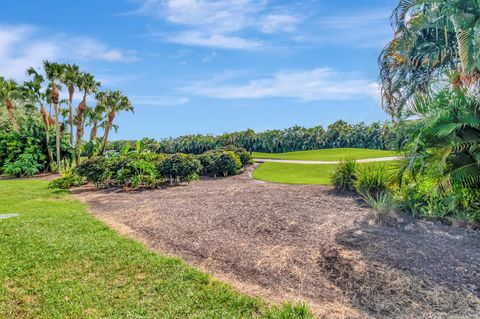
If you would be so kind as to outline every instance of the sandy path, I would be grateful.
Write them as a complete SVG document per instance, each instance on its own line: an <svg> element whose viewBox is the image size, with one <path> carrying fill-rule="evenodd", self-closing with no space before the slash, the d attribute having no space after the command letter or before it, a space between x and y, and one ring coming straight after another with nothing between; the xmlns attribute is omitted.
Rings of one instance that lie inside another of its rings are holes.
<svg viewBox="0 0 480 319"><path fill-rule="evenodd" d="M236 177L202 180L189 185L141 192L100 191L84 188L75 191L76 195L90 205L93 214L121 232L138 239L160 252L176 256L249 294L258 295L273 301L293 300L307 302L316 314L332 318L456 318L478 318L480 287L480 232L457 228L425 221L414 221L393 227L373 225L367 222L373 211L359 205L356 196L336 196L330 187L311 185L289 185L273 184L252 180L247 172Z"/></svg>

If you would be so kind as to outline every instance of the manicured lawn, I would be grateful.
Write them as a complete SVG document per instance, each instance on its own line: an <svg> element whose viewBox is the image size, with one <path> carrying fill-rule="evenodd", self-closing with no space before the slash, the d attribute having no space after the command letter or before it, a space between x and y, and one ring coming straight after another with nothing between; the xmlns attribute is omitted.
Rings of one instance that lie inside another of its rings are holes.
<svg viewBox="0 0 480 319"><path fill-rule="evenodd" d="M253 177L256 179L271 182L290 184L314 184L327 185L331 184L331 175L336 166L335 164L329 165L311 165L299 164L277 163L262 163L253 173Z"/></svg>
<svg viewBox="0 0 480 319"><path fill-rule="evenodd" d="M338 164L328 164L324 165L314 164L302 164L280 163L262 163L253 173L253 178L260 180L271 182L287 184L306 184L331 185L331 175ZM395 168L398 162L394 161L388 161L390 162L366 163L361 163L356 165L383 165L385 164Z"/></svg>
<svg viewBox="0 0 480 319"><path fill-rule="evenodd" d="M399 155L395 152L391 151L350 148L339 148L337 149L326 149L309 151L305 151L282 153L264 153L254 152L253 155L256 158L273 159L296 160L307 160L330 161L336 161L344 159L358 159L379 158Z"/></svg>
<svg viewBox="0 0 480 319"><path fill-rule="evenodd" d="M269 308L262 301L237 293L233 289L190 267L178 259L163 256L151 251L141 244L120 235L87 213L87 207L65 192L48 190L46 182L37 180L10 180L0 182L0 214L19 213L18 217L0 220L0 318L243 318L310 318L305 307L287 305L281 308Z"/></svg>

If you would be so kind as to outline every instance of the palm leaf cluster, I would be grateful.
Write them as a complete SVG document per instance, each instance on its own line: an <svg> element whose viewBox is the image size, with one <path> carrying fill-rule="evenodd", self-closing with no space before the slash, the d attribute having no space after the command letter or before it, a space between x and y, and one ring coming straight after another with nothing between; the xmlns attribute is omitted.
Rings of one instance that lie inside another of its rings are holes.
<svg viewBox="0 0 480 319"><path fill-rule="evenodd" d="M445 79L445 72L454 71L458 73L454 81L457 86L467 86L477 81L480 67L480 2L476 0L401 0L392 15L392 24L395 30L393 38L380 55L379 62L381 71L380 78L382 88L383 108L394 117L400 117L407 102L418 92L425 93L440 80Z"/></svg>
<svg viewBox="0 0 480 319"><path fill-rule="evenodd" d="M478 188L480 184L480 102L477 97L471 94L466 89L457 89L455 90L443 90L437 93L417 96L414 103L409 107L408 114L416 118L418 124L413 134L407 148L406 162L401 171L401 175L408 171L414 178L425 175L435 180L442 191L447 193L454 187L473 188Z"/></svg>

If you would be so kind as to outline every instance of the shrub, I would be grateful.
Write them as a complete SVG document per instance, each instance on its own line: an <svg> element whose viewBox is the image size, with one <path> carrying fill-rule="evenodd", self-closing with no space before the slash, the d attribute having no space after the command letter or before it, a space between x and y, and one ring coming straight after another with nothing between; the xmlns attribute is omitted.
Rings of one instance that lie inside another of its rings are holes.
<svg viewBox="0 0 480 319"><path fill-rule="evenodd" d="M96 157L87 160L75 169L75 173L84 178L85 180L94 184L96 188L107 187L109 183L111 175L111 171L109 169L109 163L107 158L103 157Z"/></svg>
<svg viewBox="0 0 480 319"><path fill-rule="evenodd" d="M179 153L166 156L164 160L159 163L158 167L158 171L163 178L168 180L170 183L179 182L188 182L194 180L198 178L198 174L201 168L200 161L193 155L188 155Z"/></svg>
<svg viewBox="0 0 480 319"><path fill-rule="evenodd" d="M115 186L130 187L135 188L144 187L155 188L159 182L159 173L157 168L164 156L160 155L147 153L130 153L126 155L120 155L113 157L110 161L109 168L112 173L113 183Z"/></svg>
<svg viewBox="0 0 480 319"><path fill-rule="evenodd" d="M219 150L224 151L231 151L235 153L239 158L243 167L244 167L253 163L253 156L246 149L237 147L233 145L228 145L228 146L220 148Z"/></svg>
<svg viewBox="0 0 480 319"><path fill-rule="evenodd" d="M17 177L32 176L38 173L40 169L41 169L43 165L39 163L33 154L25 153L18 156L18 159L12 162L6 162L3 168L4 173L8 175L17 176Z"/></svg>
<svg viewBox="0 0 480 319"><path fill-rule="evenodd" d="M384 221L385 217L391 213L393 213L397 211L398 206L394 199L392 195L389 191L383 190L385 191L381 191L375 195L370 194L372 193L367 193L361 196L366 203L366 204L375 210L376 214L377 221Z"/></svg>
<svg viewBox="0 0 480 319"><path fill-rule="evenodd" d="M203 167L202 174L216 177L217 176L223 176L234 175L238 174L240 170L243 166L239 156L232 151L226 151L217 150L213 151L209 151L199 156L198 157Z"/></svg>
<svg viewBox="0 0 480 319"><path fill-rule="evenodd" d="M371 196L377 198L383 193L388 190L389 185L393 182L393 177L391 173L385 164L369 164L359 166L356 172L355 177L354 186L356 191L363 196Z"/></svg>
<svg viewBox="0 0 480 319"><path fill-rule="evenodd" d="M82 177L81 177L77 175L72 171L70 170L63 173L63 176L54 180L49 183L48 188L57 189L69 189L75 186L79 186L84 184Z"/></svg>
<svg viewBox="0 0 480 319"><path fill-rule="evenodd" d="M332 175L332 182L336 190L341 191L350 191L354 189L355 176L356 172L356 160L348 160L346 161L341 161L334 171Z"/></svg>

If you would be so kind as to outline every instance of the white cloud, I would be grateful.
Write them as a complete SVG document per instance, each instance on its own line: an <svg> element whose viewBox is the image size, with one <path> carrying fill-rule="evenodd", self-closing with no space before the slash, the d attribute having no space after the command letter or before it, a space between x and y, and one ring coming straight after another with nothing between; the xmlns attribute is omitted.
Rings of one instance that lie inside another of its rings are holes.
<svg viewBox="0 0 480 319"><path fill-rule="evenodd" d="M295 31L296 27L300 22L300 18L289 14L270 14L265 17L261 23L261 31L265 33L287 32L291 32Z"/></svg>
<svg viewBox="0 0 480 319"><path fill-rule="evenodd" d="M222 85L217 82L205 83L198 83L179 89L183 92L195 95L204 96L222 99L239 99L282 98L289 98L298 99L302 101L337 100L347 100L374 96L376 89L378 92L378 85L366 79L358 78L357 74L341 73L328 68L316 68L316 69L304 71L283 71L276 73L269 77L252 80L247 83L241 84Z"/></svg>
<svg viewBox="0 0 480 319"><path fill-rule="evenodd" d="M154 15L180 27L181 31L175 31L164 38L168 41L186 45L228 49L256 49L264 45L264 42L239 34L248 31L257 31L265 33L286 32L293 32L301 19L299 15L293 15L288 12L276 13L269 13L268 0L144 0L143 6L137 11L143 14Z"/></svg>
<svg viewBox="0 0 480 319"><path fill-rule="evenodd" d="M0 25L0 74L5 77L18 80L22 80L26 78L25 72L28 67L37 67L41 65L43 60L79 61L99 60L117 62L126 62L135 60L136 51L124 51L112 48L96 39L63 35L57 35L53 38L42 34L41 30L35 28L31 26L17 25Z"/></svg>
<svg viewBox="0 0 480 319"><path fill-rule="evenodd" d="M196 31L187 31L165 37L167 41L187 45L200 46L205 47L225 49L241 49L245 50L254 49L258 48L262 46L262 42L253 40L245 39L240 37L232 36L228 36L220 34L209 34Z"/></svg>
<svg viewBox="0 0 480 319"><path fill-rule="evenodd" d="M151 95L136 95L130 97L133 104L143 105L148 106L159 106L163 107L172 106L178 106L183 105L189 102L189 99L185 97L158 96Z"/></svg>

